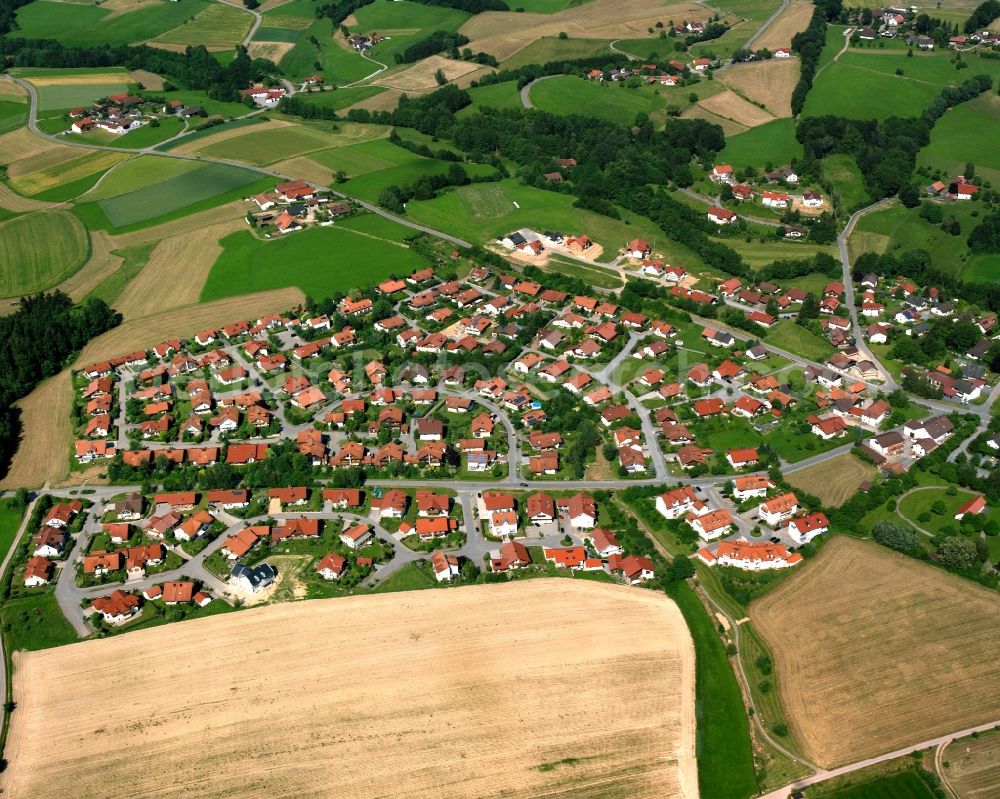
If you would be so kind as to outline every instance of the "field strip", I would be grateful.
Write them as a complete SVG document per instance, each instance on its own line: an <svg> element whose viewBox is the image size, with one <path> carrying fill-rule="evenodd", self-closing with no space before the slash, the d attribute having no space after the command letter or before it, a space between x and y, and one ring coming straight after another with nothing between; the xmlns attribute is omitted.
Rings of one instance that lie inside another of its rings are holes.
<svg viewBox="0 0 1000 799"><path fill-rule="evenodd" d="M789 4L775 20L764 31L758 39L753 42L754 49L761 49L765 48L772 50L783 47L790 48L792 38L795 34L805 30L808 26L815 6L807 0L791 0Z"/></svg>
<svg viewBox="0 0 1000 799"><path fill-rule="evenodd" d="M260 132L290 127L296 124L289 121L273 119L263 123L258 123L250 126L231 128L212 135L197 139L188 143L172 148L170 152L189 154L195 154L205 147L245 135L249 132Z"/></svg>
<svg viewBox="0 0 1000 799"><path fill-rule="evenodd" d="M16 212L26 212L67 207L67 205L62 203L50 203L31 199L23 197L17 194L8 186L4 183L0 182L0 207Z"/></svg>
<svg viewBox="0 0 1000 799"><path fill-rule="evenodd" d="M49 799L73 793L93 799L127 796L296 797L489 797L624 796L639 799L697 797L693 645L678 607L662 593L580 580L530 580L501 584L278 604L15 656L14 697L20 712L11 715L8 767L0 779L5 794ZM120 686L141 672L143 691L120 691L112 708L98 686ZM599 705L615 712L595 711L595 695L582 687L600 685ZM156 760L135 756L135 744ZM199 664L198 679L190 679L192 662Z"/></svg>
<svg viewBox="0 0 1000 799"><path fill-rule="evenodd" d="M154 314L145 317L132 319L92 340L85 346L76 363L77 368L92 362L109 358L141 348L150 347L164 339L174 337L189 338L202 329L246 318L254 318L287 310L304 302L305 296L297 287L248 294Z"/></svg>
<svg viewBox="0 0 1000 799"><path fill-rule="evenodd" d="M115 304L127 320L149 316L157 312L197 303L203 286L213 265L224 250L218 241L228 234L247 227L242 219L235 219L164 239L153 250L148 261L136 277L132 279L122 292Z"/></svg>
<svg viewBox="0 0 1000 799"><path fill-rule="evenodd" d="M120 72L96 73L35 77L27 77L23 79L39 88L48 86L82 85L126 82L127 72L121 71Z"/></svg>
<svg viewBox="0 0 1000 799"><path fill-rule="evenodd" d="M115 250L121 248L150 241L154 241L188 232L232 219L243 219L246 214L246 205L241 199L226 204L157 225L126 233L112 236Z"/></svg>
<svg viewBox="0 0 1000 799"><path fill-rule="evenodd" d="M71 371L66 369L41 384L25 397L14 404L21 410L22 438L7 474L0 484L0 488L38 487L50 481L59 479L68 473L68 454L71 448L72 437L71 412L73 402Z"/></svg>

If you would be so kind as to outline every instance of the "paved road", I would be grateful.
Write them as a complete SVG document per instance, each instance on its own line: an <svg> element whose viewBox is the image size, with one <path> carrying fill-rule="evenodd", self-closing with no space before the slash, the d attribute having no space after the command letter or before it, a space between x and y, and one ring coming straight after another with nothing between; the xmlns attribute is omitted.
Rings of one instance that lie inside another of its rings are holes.
<svg viewBox="0 0 1000 799"><path fill-rule="evenodd" d="M15 78L14 80L28 92L30 103L29 107L28 128L34 134L59 144L93 150L103 150L195 161L207 163L215 163L238 167L282 180L292 180L295 176L273 171L236 160L157 150L153 147L141 148L112 147L69 140L69 135L61 136L46 134L37 127L38 96L34 86L28 82ZM464 249L471 248L471 243L446 233L418 224L409 219L392 214L379 206L349 195L332 187L316 184L317 188L339 198L348 200L378 215L402 225L450 242Z"/></svg>
<svg viewBox="0 0 1000 799"><path fill-rule="evenodd" d="M912 752L946 744L954 740L968 736L975 732L984 732L1000 726L1000 720L997 720L919 742L900 749L844 766L828 770L821 769L815 774L763 795L760 799L788 799L792 792L884 762L905 756Z"/></svg>

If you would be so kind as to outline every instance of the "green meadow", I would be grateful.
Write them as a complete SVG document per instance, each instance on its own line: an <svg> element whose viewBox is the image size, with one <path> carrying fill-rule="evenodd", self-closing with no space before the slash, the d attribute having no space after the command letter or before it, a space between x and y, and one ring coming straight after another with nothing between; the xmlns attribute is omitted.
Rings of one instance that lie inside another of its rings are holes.
<svg viewBox="0 0 1000 799"><path fill-rule="evenodd" d="M248 231L236 232L220 240L224 250L212 268L201 294L202 302L253 292L296 286L309 296L320 298L339 291L347 292L380 282L392 274L407 274L426 265L424 259L412 250L363 230L341 229L339 224L334 227L309 229L264 241ZM309 264L309 269L303 269L301 264Z"/></svg>
<svg viewBox="0 0 1000 799"><path fill-rule="evenodd" d="M837 62L832 63L817 76L805 103L802 116L813 116L832 115L856 119L873 119L884 120L891 116L902 117L918 116L939 93L941 87L897 76Z"/></svg>
<svg viewBox="0 0 1000 799"><path fill-rule="evenodd" d="M795 121L791 119L777 119L736 135L727 137L725 148L718 157L719 162L732 164L736 169L752 166L761 171L768 164L780 166L802 156L803 148L795 137Z"/></svg>
<svg viewBox="0 0 1000 799"><path fill-rule="evenodd" d="M17 13L18 36L35 39L53 39L69 46L91 46L99 43L120 44L139 42L155 38L184 23L206 9L217 5L204 0L185 0L181 2L160 2L118 15L97 5L38 0L20 8ZM244 14L248 21L249 28L249 15Z"/></svg>
<svg viewBox="0 0 1000 799"><path fill-rule="evenodd" d="M539 110L560 115L582 114L626 125L632 125L638 114L652 114L663 109L666 105L665 96L655 93L648 87L629 89L622 84L592 82L575 76L558 76L537 82L532 86L529 97L531 104Z"/></svg>

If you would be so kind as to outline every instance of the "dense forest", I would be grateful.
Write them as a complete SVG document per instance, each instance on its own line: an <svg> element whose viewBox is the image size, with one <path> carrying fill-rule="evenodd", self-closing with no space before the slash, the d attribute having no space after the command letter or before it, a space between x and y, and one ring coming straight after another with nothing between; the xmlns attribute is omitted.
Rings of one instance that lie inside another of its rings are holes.
<svg viewBox="0 0 1000 799"><path fill-rule="evenodd" d="M12 406L15 401L29 393L38 383L60 371L72 355L80 350L87 341L119 324L122 317L100 300L92 299L75 306L67 295L57 291L22 299L18 312L0 319L0 474L4 474L17 447L20 431L17 411Z"/></svg>
<svg viewBox="0 0 1000 799"><path fill-rule="evenodd" d="M965 23L964 30L967 33L973 33L987 28L996 19L1000 16L1000 2L997 0L987 0L976 8Z"/></svg>

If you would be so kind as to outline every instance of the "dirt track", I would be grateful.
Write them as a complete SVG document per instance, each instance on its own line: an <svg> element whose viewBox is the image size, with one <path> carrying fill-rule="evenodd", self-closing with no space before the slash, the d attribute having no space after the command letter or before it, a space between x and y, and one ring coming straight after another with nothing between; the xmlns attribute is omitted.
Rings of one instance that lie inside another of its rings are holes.
<svg viewBox="0 0 1000 799"><path fill-rule="evenodd" d="M695 797L693 650L680 612L663 594L569 579L536 581L276 605L16 657L14 697L18 704L8 740L10 764L1 781L7 795L37 797L228 797L281 799L295 797Z"/></svg>

